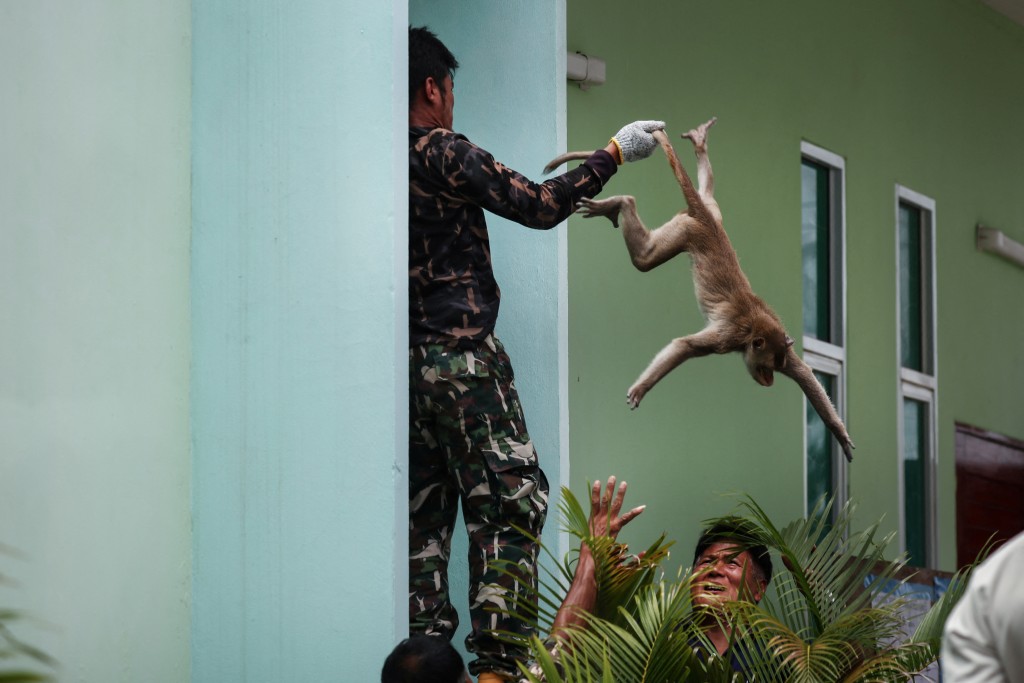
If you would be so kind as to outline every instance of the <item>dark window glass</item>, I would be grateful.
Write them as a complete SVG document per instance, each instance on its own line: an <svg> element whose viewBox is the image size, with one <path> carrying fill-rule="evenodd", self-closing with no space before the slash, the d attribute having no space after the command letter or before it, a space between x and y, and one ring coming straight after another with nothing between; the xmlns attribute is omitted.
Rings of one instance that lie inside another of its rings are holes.
<svg viewBox="0 0 1024 683"><path fill-rule="evenodd" d="M804 160L801 169L802 200L803 307L804 333L821 341L832 342L831 279L830 257L831 241L831 205L829 185L830 172L828 167Z"/></svg>
<svg viewBox="0 0 1024 683"><path fill-rule="evenodd" d="M903 460L904 488L904 511L906 546L911 566L925 567L927 563L926 541L927 537L926 462L928 417L927 404L917 400L905 398L903 416L904 447Z"/></svg>
<svg viewBox="0 0 1024 683"><path fill-rule="evenodd" d="M921 210L916 207L901 203L899 207L899 250L901 361L903 367L924 372L923 336L924 332L922 303L923 303L922 239Z"/></svg>
<svg viewBox="0 0 1024 683"><path fill-rule="evenodd" d="M824 423L809 401L805 401L807 452L807 491L806 510L809 515L823 497L833 497L833 464L831 444L831 435ZM815 376L830 396L834 395L835 377L815 371Z"/></svg>

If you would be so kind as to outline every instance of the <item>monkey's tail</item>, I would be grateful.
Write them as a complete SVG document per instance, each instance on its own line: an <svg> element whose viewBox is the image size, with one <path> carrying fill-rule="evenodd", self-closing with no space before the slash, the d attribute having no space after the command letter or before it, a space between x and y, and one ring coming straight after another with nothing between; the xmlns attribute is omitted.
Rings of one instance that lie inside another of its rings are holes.
<svg viewBox="0 0 1024 683"><path fill-rule="evenodd" d="M714 225L714 221L685 169L682 165L668 137L663 130L656 130L651 133L659 143L664 151L681 188L688 207L688 213L694 218L707 224Z"/></svg>
<svg viewBox="0 0 1024 683"><path fill-rule="evenodd" d="M590 157L595 152L589 151L580 151L576 152L568 152L561 155L552 160L544 168L542 172L546 174L549 173L562 164L572 160L584 160Z"/></svg>

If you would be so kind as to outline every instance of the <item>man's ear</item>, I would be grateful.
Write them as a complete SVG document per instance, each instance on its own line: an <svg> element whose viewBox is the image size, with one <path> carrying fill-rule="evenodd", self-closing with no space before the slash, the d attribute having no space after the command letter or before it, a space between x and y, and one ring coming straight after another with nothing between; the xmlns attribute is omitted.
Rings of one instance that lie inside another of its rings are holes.
<svg viewBox="0 0 1024 683"><path fill-rule="evenodd" d="M425 98L429 103L433 104L442 100L442 92L443 84L438 83L432 76L428 76L424 83L423 91Z"/></svg>
<svg viewBox="0 0 1024 683"><path fill-rule="evenodd" d="M753 594L755 604L760 602L764 596L767 590L768 584L763 579L756 582L756 587Z"/></svg>

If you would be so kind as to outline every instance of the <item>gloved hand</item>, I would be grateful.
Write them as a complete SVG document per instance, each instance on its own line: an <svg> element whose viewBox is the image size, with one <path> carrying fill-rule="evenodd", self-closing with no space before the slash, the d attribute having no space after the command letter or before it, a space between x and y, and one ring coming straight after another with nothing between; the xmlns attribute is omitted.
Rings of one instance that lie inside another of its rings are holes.
<svg viewBox="0 0 1024 683"><path fill-rule="evenodd" d="M611 138L611 142L616 146L619 152L619 163L641 160L651 155L658 144L651 132L664 129L665 125L664 121L651 120L653 121L635 121L623 127Z"/></svg>

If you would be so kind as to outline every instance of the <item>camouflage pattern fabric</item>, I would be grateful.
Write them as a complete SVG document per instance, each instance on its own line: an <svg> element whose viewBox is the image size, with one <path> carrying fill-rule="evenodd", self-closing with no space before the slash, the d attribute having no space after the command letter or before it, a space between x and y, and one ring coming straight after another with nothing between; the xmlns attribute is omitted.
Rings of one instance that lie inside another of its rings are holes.
<svg viewBox="0 0 1024 683"><path fill-rule="evenodd" d="M490 335L470 351L440 345L423 345L410 349L410 445L409 462L410 566L410 631L452 637L460 620L449 599L447 569L454 523L460 500L469 538L469 596L472 631L465 644L478 658L468 666L472 675L485 671L517 673L516 662L526 655L490 635L491 629L526 634L533 632L526 623L492 612L488 608L508 608L507 592L519 593L526 585L535 586L538 546L512 526L540 535L547 511L548 483L540 467L523 418L509 358L497 339ZM511 577L487 568L487 561L498 558L514 562L522 571Z"/></svg>
<svg viewBox="0 0 1024 683"><path fill-rule="evenodd" d="M532 228L550 229L569 217L580 198L595 196L615 169L614 161L605 165L588 161L566 173L539 184L494 160L493 156L458 133L442 129L410 128L409 271L410 346L438 342L470 349L493 332L501 294L492 271L489 241L484 210ZM596 169L607 175L603 179Z"/></svg>

